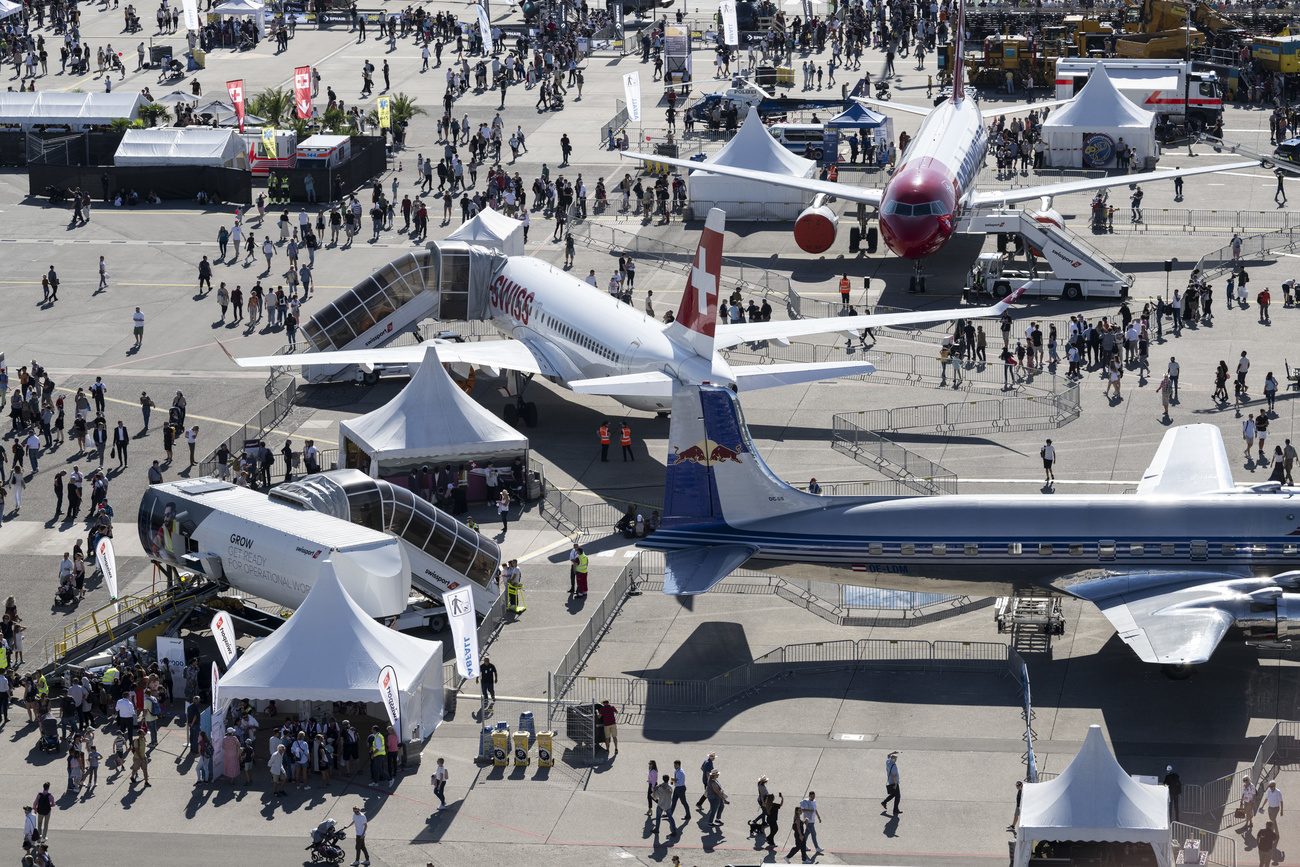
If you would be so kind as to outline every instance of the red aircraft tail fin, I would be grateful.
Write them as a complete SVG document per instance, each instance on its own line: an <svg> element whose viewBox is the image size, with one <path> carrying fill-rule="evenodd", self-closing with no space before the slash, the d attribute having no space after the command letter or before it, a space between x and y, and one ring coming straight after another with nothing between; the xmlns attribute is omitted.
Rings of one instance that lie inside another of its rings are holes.
<svg viewBox="0 0 1300 867"><path fill-rule="evenodd" d="M676 318L666 329L667 336L676 343L689 347L698 355L709 359L713 355L715 330L718 320L721 263L725 225L725 211L714 207L708 213Z"/></svg>

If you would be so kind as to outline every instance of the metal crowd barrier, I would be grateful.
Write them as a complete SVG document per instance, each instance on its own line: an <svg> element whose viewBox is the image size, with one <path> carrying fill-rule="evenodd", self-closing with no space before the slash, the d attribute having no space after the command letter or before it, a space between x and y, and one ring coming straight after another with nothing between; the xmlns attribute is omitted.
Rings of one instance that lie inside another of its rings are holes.
<svg viewBox="0 0 1300 867"><path fill-rule="evenodd" d="M1052 390L1045 395L1029 395L989 400L837 413L832 417L832 445L853 452L861 440L873 436L872 431L929 430L937 433L1050 429L1062 427L1077 418L1081 412L1078 383L1052 376Z"/></svg>
<svg viewBox="0 0 1300 867"><path fill-rule="evenodd" d="M503 591L496 599L478 626L478 641L480 653L485 652L497 635L505 617L507 595ZM444 688L454 692L458 691L465 681L457 669L455 660L450 660L443 663L444 673Z"/></svg>
<svg viewBox="0 0 1300 867"><path fill-rule="evenodd" d="M258 412L246 421L238 430L223 441L233 457L243 452L245 441L251 439L263 439L293 408L297 390L297 379L289 376L288 382L281 387ZM200 463L200 475L210 475L216 472L216 463L215 456L220 447L219 443Z"/></svg>
<svg viewBox="0 0 1300 867"><path fill-rule="evenodd" d="M1221 867L1236 867L1236 840L1232 837L1200 829L1181 822L1176 821L1171 824L1171 845L1174 856L1178 855L1186 841L1194 840L1199 842L1203 863L1215 864Z"/></svg>
<svg viewBox="0 0 1300 867"><path fill-rule="evenodd" d="M957 494L957 477L954 472L869 430L854 429L851 437L840 435L837 426L832 433L832 447L850 454L856 461L876 467L880 472L893 478L914 491L924 494Z"/></svg>
<svg viewBox="0 0 1300 867"><path fill-rule="evenodd" d="M1289 226L1272 232L1250 236L1242 239L1240 256L1235 256L1231 243L1202 256L1195 267L1201 271L1202 277L1212 276L1235 268L1238 264L1260 259L1295 250L1300 240L1300 217L1296 226ZM1289 217L1288 212L1278 212L1279 216Z"/></svg>

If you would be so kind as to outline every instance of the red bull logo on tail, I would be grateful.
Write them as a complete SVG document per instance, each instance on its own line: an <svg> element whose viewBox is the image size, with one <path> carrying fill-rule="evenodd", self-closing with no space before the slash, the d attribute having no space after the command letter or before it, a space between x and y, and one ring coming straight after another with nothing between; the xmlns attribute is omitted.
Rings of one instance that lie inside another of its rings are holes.
<svg viewBox="0 0 1300 867"><path fill-rule="evenodd" d="M677 463L690 463L703 464L707 466L728 461L740 464L744 462L740 458L740 443L734 448L706 439L685 449L672 447Z"/></svg>

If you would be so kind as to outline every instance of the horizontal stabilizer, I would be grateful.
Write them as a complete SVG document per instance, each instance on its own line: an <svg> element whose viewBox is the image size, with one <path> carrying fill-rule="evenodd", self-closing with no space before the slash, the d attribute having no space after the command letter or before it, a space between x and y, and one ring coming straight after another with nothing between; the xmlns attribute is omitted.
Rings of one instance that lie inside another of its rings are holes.
<svg viewBox="0 0 1300 867"><path fill-rule="evenodd" d="M709 546L666 551L665 559L664 593L668 595L692 595L706 592L740 566L757 552L758 547L740 544Z"/></svg>
<svg viewBox="0 0 1300 867"><path fill-rule="evenodd" d="M497 340L466 342L456 342L437 339L411 345L317 352L308 352L271 356L232 358L240 367L281 367L297 365L362 365L372 369L377 365L419 364L424 360L427 346L437 345L438 360L444 363L459 363L495 369L506 369L549 376L556 375L550 365L541 363L525 343L517 340Z"/></svg>
<svg viewBox="0 0 1300 867"><path fill-rule="evenodd" d="M1157 452L1137 488L1137 495L1164 495L1185 496L1217 491L1231 490L1234 486L1233 476L1220 429L1213 424L1193 424L1175 427L1166 433Z"/></svg>
<svg viewBox="0 0 1300 867"><path fill-rule="evenodd" d="M731 370L739 390L743 391L814 382L822 379L874 373L875 366L867 362L847 361L843 362L797 363L766 365L733 366Z"/></svg>
<svg viewBox="0 0 1300 867"><path fill-rule="evenodd" d="M566 384L575 393L615 396L672 397L676 381L667 375L659 372L646 372L635 374L630 374L571 381Z"/></svg>

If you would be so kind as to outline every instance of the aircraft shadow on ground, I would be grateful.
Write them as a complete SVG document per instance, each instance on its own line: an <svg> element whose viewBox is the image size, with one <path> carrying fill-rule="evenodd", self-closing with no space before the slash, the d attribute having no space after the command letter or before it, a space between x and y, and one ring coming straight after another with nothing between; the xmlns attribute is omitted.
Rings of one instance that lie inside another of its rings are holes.
<svg viewBox="0 0 1300 867"><path fill-rule="evenodd" d="M1186 681L1169 679L1159 666L1142 664L1114 634L1095 654L1056 659L1047 654L1026 655L1040 739L1082 740L1084 731L1047 730L1053 708L1097 709L1118 756L1129 773L1160 774L1165 765L1187 759L1197 759L1195 779L1184 774L1184 782L1208 782L1253 759L1260 739L1248 733L1253 719L1289 719L1300 696L1300 667L1279 665L1275 654L1264 654L1241 643L1224 642L1209 663L1200 665ZM753 660L742 625L731 622L709 622L700 624L664 664L654 670L624 671L625 675L659 682L647 684L643 733L648 739L677 742L709 738L744 714L771 702L818 698L941 706L1002 706L1018 709L1022 701L1016 683L998 674L971 671L921 672L915 669L860 668L801 673L772 681L710 713L684 714L675 709L673 688L663 681L710 678ZM1018 722L994 736L1015 739L1024 733ZM967 737L957 714L947 737ZM1189 717L1189 707L1200 709Z"/></svg>

